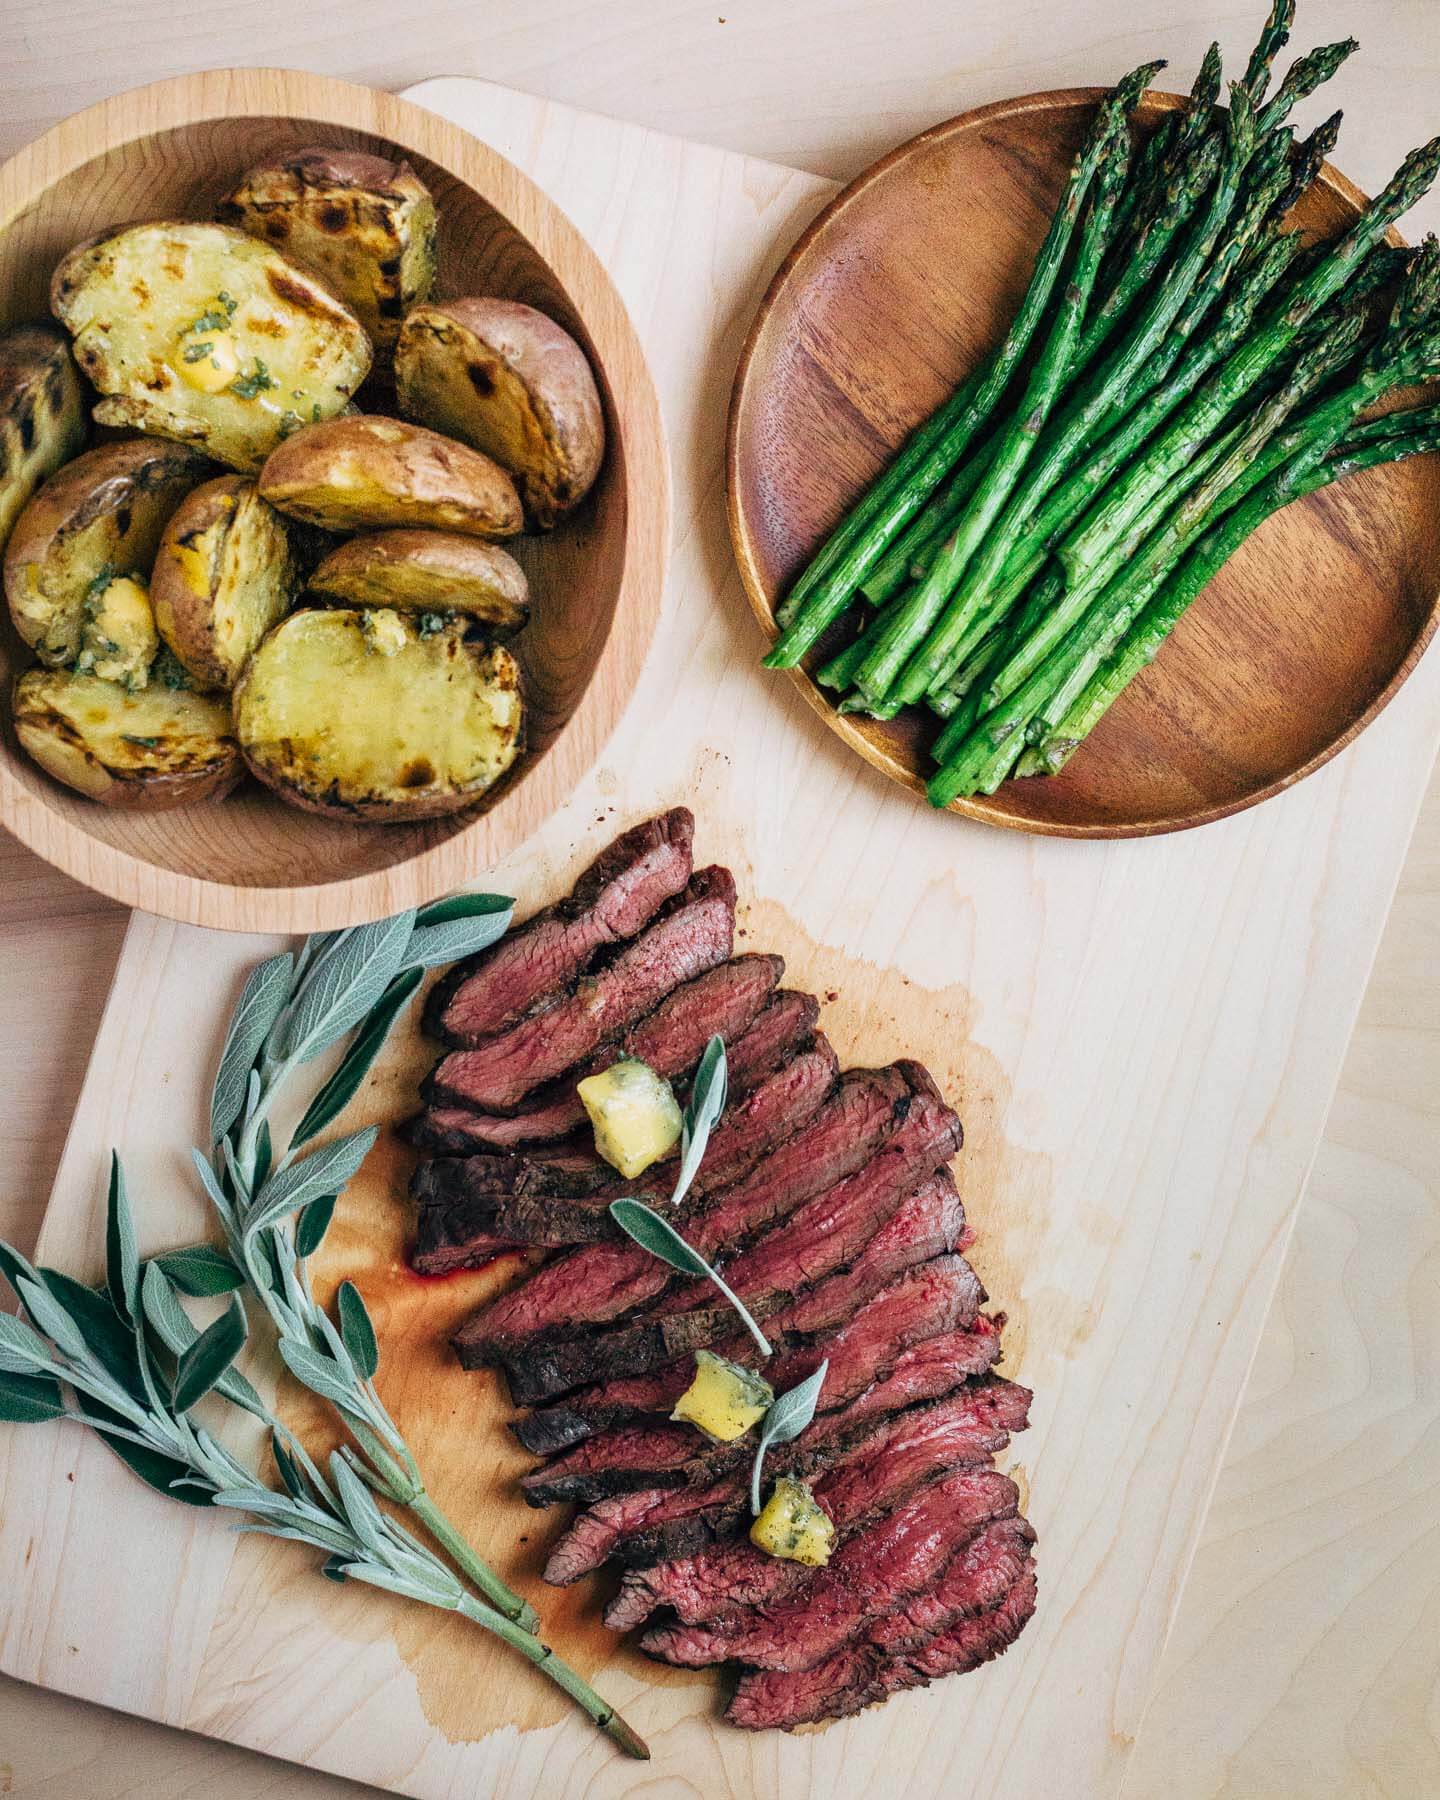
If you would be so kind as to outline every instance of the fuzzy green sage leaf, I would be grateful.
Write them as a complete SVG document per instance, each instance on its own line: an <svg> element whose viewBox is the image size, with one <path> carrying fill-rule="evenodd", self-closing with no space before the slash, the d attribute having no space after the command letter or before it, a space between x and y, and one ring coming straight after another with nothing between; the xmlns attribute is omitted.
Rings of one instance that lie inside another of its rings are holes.
<svg viewBox="0 0 1440 1800"><path fill-rule="evenodd" d="M772 1355L772 1347L756 1322L738 1297L713 1267L660 1215L641 1201L621 1197L611 1203L608 1210L620 1229L639 1246L680 1272L709 1280L727 1299L764 1355Z"/></svg>
<svg viewBox="0 0 1440 1800"><path fill-rule="evenodd" d="M255 966L247 980L233 1014L222 1051L212 1094L210 1126L211 1142L218 1143L240 1116L245 1105L252 1066L289 996L294 966L294 958L287 951Z"/></svg>
<svg viewBox="0 0 1440 1800"><path fill-rule="evenodd" d="M772 1446L793 1440L808 1427L814 1416L829 1366L828 1358L807 1378L775 1399L761 1423L751 1477L750 1498L752 1516L758 1516L761 1511L762 1470L767 1452Z"/></svg>

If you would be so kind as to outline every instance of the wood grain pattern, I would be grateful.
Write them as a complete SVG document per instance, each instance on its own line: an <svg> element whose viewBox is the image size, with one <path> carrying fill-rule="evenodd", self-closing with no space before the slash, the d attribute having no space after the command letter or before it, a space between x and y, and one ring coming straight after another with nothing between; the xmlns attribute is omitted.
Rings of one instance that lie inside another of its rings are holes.
<svg viewBox="0 0 1440 1800"><path fill-rule="evenodd" d="M652 637L663 585L669 530L669 467L654 387L623 303L588 245L539 189L506 160L422 110L370 90L296 73L224 71L176 79L103 103L57 127L0 168L0 324L45 313L49 273L68 246L98 229L124 219L207 214L236 175L260 156L317 142L409 158L436 195L440 219L438 296L496 292L537 305L584 341L604 391L611 443L605 466L589 499L560 530L516 544L537 598L531 624L516 643L529 697L529 748L515 771L480 807L445 819L381 829L302 814L254 783L222 801L163 815L127 814L97 806L53 782L18 749L7 717L0 735L0 819L23 841L80 881L132 906L224 929L309 930L373 919L442 894L518 844L561 802L598 755L630 697ZM9 623L0 642L0 680L21 666Z"/></svg>
<svg viewBox="0 0 1440 1800"><path fill-rule="evenodd" d="M238 1558L212 1629L216 1665L236 1623L270 1607L266 1660L296 1671L296 1698L230 1668L224 1694L186 1698L195 1620L175 1605L172 1558L207 1573L158 1503L131 1514L102 1453L72 1490L73 1440L37 1479L0 1457L0 1597L16 1593L11 1534L36 1517L50 1540L129 1530L139 1566L102 1619L82 1579L40 1586L28 1623L0 1614L0 1664L175 1721L219 1710L243 1741L332 1768L344 1760L406 1792L609 1793L776 1794L910 1790L926 1796L1045 1792L1114 1793L1265 1300L1440 724L1440 696L1424 669L1373 734L1313 782L1255 816L1154 845L1075 846L969 831L910 804L844 752L782 684L763 685L726 550L716 426L740 332L762 290L767 261L828 192L819 184L682 145L487 88L440 82L424 93L518 158L563 201L605 256L647 341L672 425L684 495L670 603L654 653L665 703L627 719L609 757L513 871L536 892L558 881L625 809L688 798L760 907L750 941L807 944L843 972L846 1017L919 1048L968 1046L960 1073L986 1273L1022 1314L1029 1332L1018 1370L1045 1397L1037 1428L1019 1449L1046 1528L1044 1611L1031 1640L988 1675L793 1744L754 1745L690 1719L668 1689L648 1694L640 1721L664 1751L660 1767L630 1772L597 1760L581 1728L490 1739L506 1775L481 1774L425 1722L415 1679L373 1624L303 1646L289 1634L306 1607L298 1564L286 1562L279 1594ZM176 1123L201 1105L191 1056L211 1050L231 958L262 951L156 925L131 946L147 972L110 1010L46 1244L58 1261L90 1256L103 1142L132 1145L158 1232L194 1200L177 1185ZM913 991L902 1009L851 961L896 969ZM175 1642L178 1670L135 1655L136 1643ZM88 1739L82 1781L118 1794ZM653 260L657 218L668 222L664 268ZM123 1645L108 1623L130 1603ZM20 1771L59 1766L21 1751Z"/></svg>
<svg viewBox="0 0 1440 1800"><path fill-rule="evenodd" d="M731 410L728 470L732 534L749 603L773 637L775 601L903 440L1001 338L1014 313L1100 91L1074 90L997 103L943 123L896 150L846 188L794 247L762 304L743 354ZM1078 837L1146 835L1202 825L1259 802L1313 772L1364 729L1398 691L1440 623L1440 456L1382 468L1308 497L1273 517L1234 557L1180 624L1156 665L1135 682L1059 777L1006 781L994 796L956 800L951 810L998 826ZM853 633L838 624L789 676L834 732L878 770L923 793L941 721L917 707L888 722L842 713L812 676ZM1329 166L1294 214L1304 231L1330 238L1357 217L1364 196ZM1182 100L1152 93L1136 111L1142 133Z"/></svg>

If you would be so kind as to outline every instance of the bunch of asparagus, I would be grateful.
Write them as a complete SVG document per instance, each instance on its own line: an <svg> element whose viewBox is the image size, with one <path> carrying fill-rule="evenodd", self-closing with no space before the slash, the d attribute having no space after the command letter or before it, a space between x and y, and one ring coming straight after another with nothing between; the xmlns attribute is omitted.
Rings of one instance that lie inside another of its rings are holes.
<svg viewBox="0 0 1440 1800"><path fill-rule="evenodd" d="M1440 447L1440 405L1357 421L1392 390L1440 372L1440 244L1403 252L1385 243L1390 225L1425 193L1440 171L1440 138L1414 152L1347 234L1312 247L1286 221L1337 140L1338 112L1300 143L1286 120L1295 105L1332 76L1356 47L1352 39L1301 56L1270 95L1272 62L1288 40L1296 0L1276 0L1244 74L1221 109L1221 52L1212 45L1188 98L1137 150L1128 117L1161 63L1136 68L1103 101L1073 167L1015 321L1000 346L915 433L812 558L779 608L781 633L765 665L789 668L845 630L849 639L818 668L818 680L842 694L841 710L885 718L922 702L945 722L934 744L933 804L994 790L1007 776L1058 772L1137 672L1152 660L1190 602L1248 535L1281 505L1356 471Z"/></svg>

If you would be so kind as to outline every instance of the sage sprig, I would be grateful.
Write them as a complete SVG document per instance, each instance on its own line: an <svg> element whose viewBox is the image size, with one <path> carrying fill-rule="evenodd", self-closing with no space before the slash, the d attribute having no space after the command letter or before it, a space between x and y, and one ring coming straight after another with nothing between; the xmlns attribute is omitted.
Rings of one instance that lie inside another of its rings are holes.
<svg viewBox="0 0 1440 1800"><path fill-rule="evenodd" d="M659 1214L643 1202L629 1198L619 1198L609 1205L610 1214L622 1231L642 1248L680 1272L709 1280L729 1302L765 1358L772 1354L772 1347L759 1326L742 1302L717 1271Z"/></svg>
<svg viewBox="0 0 1440 1800"><path fill-rule="evenodd" d="M258 966L246 980L225 1037L210 1107L212 1148L191 1153L225 1246L195 1246L142 1263L118 1159L113 1166L107 1224L107 1288L97 1292L52 1270L39 1271L0 1244L0 1268L20 1297L25 1319L0 1315L0 1418L20 1422L68 1418L89 1426L151 1486L173 1498L232 1507L251 1515L242 1528L298 1540L327 1552L323 1573L335 1580L354 1579L467 1616L509 1643L566 1692L629 1756L649 1756L642 1739L537 1636L538 1616L475 1552L429 1496L415 1459L375 1388L380 1346L361 1293L348 1281L337 1291L335 1320L314 1298L306 1261L321 1245L339 1196L375 1140L370 1127L299 1153L352 1099L427 967L488 947L507 930L513 904L500 896L465 895L356 930L322 933ZM231 1296L242 1290L263 1308L276 1332L279 1355L296 1380L335 1408L351 1437L322 1472L233 1363L247 1336L246 1318L237 1298L203 1331L189 1318L180 1295ZM212 1394L265 1421L285 1493L270 1490L190 1419L191 1410ZM278 1155L269 1124L276 1101L298 1070L348 1039L340 1060ZM376 1494L411 1513L450 1558L451 1567L375 1503Z"/></svg>
<svg viewBox="0 0 1440 1800"><path fill-rule="evenodd" d="M827 1358L811 1375L791 1389L776 1397L760 1423L760 1432L751 1476L750 1499L752 1516L758 1516L761 1510L761 1490L764 1461L770 1446L794 1440L807 1428L813 1419L829 1366Z"/></svg>

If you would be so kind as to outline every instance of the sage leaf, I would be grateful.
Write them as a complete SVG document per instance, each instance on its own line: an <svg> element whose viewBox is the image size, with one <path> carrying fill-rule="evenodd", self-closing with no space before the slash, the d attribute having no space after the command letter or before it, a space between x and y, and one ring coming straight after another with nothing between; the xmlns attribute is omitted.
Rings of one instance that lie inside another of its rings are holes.
<svg viewBox="0 0 1440 1800"><path fill-rule="evenodd" d="M329 1228L338 1199L338 1195L331 1194L322 1197L310 1203L301 1215L296 1229L295 1248L297 1256L303 1260L314 1254L319 1248Z"/></svg>
<svg viewBox="0 0 1440 1800"><path fill-rule="evenodd" d="M291 1141L292 1150L313 1138L339 1115L356 1093L388 1036L395 1019L423 980L422 968L407 968L394 978L371 1011L334 1073L315 1096L302 1118Z"/></svg>
<svg viewBox="0 0 1440 1800"><path fill-rule="evenodd" d="M0 1370L0 1422L19 1424L45 1422L66 1416L66 1409L58 1382L53 1377Z"/></svg>
<svg viewBox="0 0 1440 1800"><path fill-rule="evenodd" d="M180 1292L192 1297L215 1297L237 1290L245 1285L245 1275L227 1254L215 1246L200 1244L161 1254L151 1260Z"/></svg>
<svg viewBox="0 0 1440 1800"><path fill-rule="evenodd" d="M133 1399L143 1404L148 1400L139 1365L137 1346L132 1328L119 1314L107 1295L55 1270L44 1268L39 1272L46 1295L57 1305L82 1337L81 1353L87 1349L104 1370ZM48 1323L37 1317L36 1321L57 1343L61 1342Z"/></svg>
<svg viewBox="0 0 1440 1800"><path fill-rule="evenodd" d="M375 1332L362 1296L352 1282L345 1280L340 1286L337 1296L341 1335L346 1350L363 1378L369 1380L375 1376L380 1361Z"/></svg>
<svg viewBox="0 0 1440 1800"><path fill-rule="evenodd" d="M38 1282L40 1278L38 1272L22 1254L6 1243L0 1240L0 1271L14 1292L19 1295L18 1277L23 1276Z"/></svg>
<svg viewBox="0 0 1440 1800"><path fill-rule="evenodd" d="M453 920L486 915L513 909L515 901L509 896L470 892L460 892L429 904L419 910L416 917L416 927L429 927Z"/></svg>
<svg viewBox="0 0 1440 1800"><path fill-rule="evenodd" d="M110 1434L106 1427L123 1427L126 1422L117 1414L87 1395L79 1397L80 1411L110 1450L149 1486L168 1498L198 1507L210 1506L214 1491L208 1486L197 1485L194 1470L176 1458Z"/></svg>
<svg viewBox="0 0 1440 1800"><path fill-rule="evenodd" d="M251 1192L258 1191L268 1177L273 1164L273 1150L270 1129L268 1121L262 1121L256 1136L256 1147L251 1184Z"/></svg>
<svg viewBox="0 0 1440 1800"><path fill-rule="evenodd" d="M39 1329L45 1333L64 1355L73 1359L82 1359L86 1353L86 1338L64 1305L57 1300L43 1280L37 1282L21 1276L18 1285L20 1296Z"/></svg>
<svg viewBox="0 0 1440 1800"><path fill-rule="evenodd" d="M513 902L497 896L472 896L473 900L489 902L488 908L426 924L418 921L405 956L405 968L420 971L477 954L502 938L509 928L513 914Z"/></svg>
<svg viewBox="0 0 1440 1800"><path fill-rule="evenodd" d="M224 1312L179 1357L175 1385L173 1407L177 1413L187 1412L205 1396L228 1370L246 1341L247 1327L244 1313L238 1302L232 1299Z"/></svg>
<svg viewBox="0 0 1440 1800"><path fill-rule="evenodd" d="M107 1287L114 1306L126 1321L133 1321L138 1315L139 1269L138 1245L133 1219L126 1192L123 1170L117 1153L113 1149L107 1203L106 1251L107 1259Z"/></svg>
<svg viewBox="0 0 1440 1800"><path fill-rule="evenodd" d="M384 1527L383 1517L370 1491L339 1452L333 1452L330 1459L330 1472L346 1519L365 1548L382 1560L389 1559L390 1549Z"/></svg>
<svg viewBox="0 0 1440 1800"><path fill-rule="evenodd" d="M159 1339L178 1359L199 1339L199 1330L180 1304L170 1280L157 1260L147 1264L142 1282L142 1303L146 1319ZM215 1384L215 1391L254 1416L268 1422L270 1414L260 1396L248 1379L233 1367L226 1370Z"/></svg>
<svg viewBox="0 0 1440 1800"><path fill-rule="evenodd" d="M687 1192L698 1170L715 1123L723 1112L728 1090L728 1065L724 1042L718 1035L711 1038L702 1056L682 1118L681 1163L671 1198L671 1205L678 1204Z"/></svg>
<svg viewBox="0 0 1440 1800"><path fill-rule="evenodd" d="M717 1272L665 1219L644 1203L630 1198L621 1198L611 1202L608 1210L620 1229L642 1248L679 1271L709 1280L727 1299L764 1355L772 1355L772 1347L743 1303Z"/></svg>
<svg viewBox="0 0 1440 1800"><path fill-rule="evenodd" d="M827 1358L810 1376L775 1399L762 1421L752 1470L750 1496L752 1516L758 1516L761 1510L761 1489L764 1460L771 1446L791 1441L807 1428L813 1419L829 1366Z"/></svg>
<svg viewBox="0 0 1440 1800"><path fill-rule="evenodd" d="M414 926L414 911L408 910L392 918L344 932L314 961L294 1002L285 1040L285 1056L298 1062L310 1061L362 1020L383 993L402 964Z"/></svg>
<svg viewBox="0 0 1440 1800"><path fill-rule="evenodd" d="M54 1365L50 1349L42 1337L21 1319L10 1314L0 1312L0 1366L6 1366L16 1373L24 1373L39 1369L48 1370Z"/></svg>
<svg viewBox="0 0 1440 1800"><path fill-rule="evenodd" d="M218 1067L211 1099L210 1132L212 1143L218 1143L236 1122L245 1106L251 1068L290 994L295 959L287 951L258 964L249 974L231 1018Z"/></svg>
<svg viewBox="0 0 1440 1800"><path fill-rule="evenodd" d="M308 1502L311 1498L310 1490L300 1467L282 1442L278 1430L271 1428L271 1451L278 1471L287 1490L296 1500Z"/></svg>
<svg viewBox="0 0 1440 1800"><path fill-rule="evenodd" d="M233 1207L209 1158L197 1148L192 1148L191 1157L207 1196L222 1220L228 1225L233 1221Z"/></svg>
<svg viewBox="0 0 1440 1800"><path fill-rule="evenodd" d="M378 1136L373 1125L337 1139L276 1173L257 1194L252 1208L245 1221L244 1232L247 1239L290 1216L318 1198L339 1192L357 1171Z"/></svg>
<svg viewBox="0 0 1440 1800"><path fill-rule="evenodd" d="M338 1554L330 1557L321 1567L320 1573L331 1581L343 1584L347 1577L347 1571L350 1565L349 1560Z"/></svg>
<svg viewBox="0 0 1440 1800"><path fill-rule="evenodd" d="M292 1339L282 1338L279 1344L280 1353L288 1369L303 1386L335 1405L352 1417L360 1415L346 1372L332 1359Z"/></svg>

